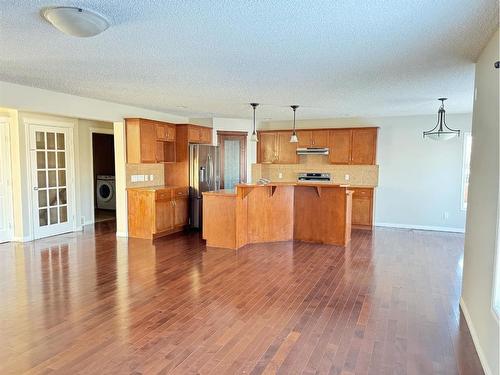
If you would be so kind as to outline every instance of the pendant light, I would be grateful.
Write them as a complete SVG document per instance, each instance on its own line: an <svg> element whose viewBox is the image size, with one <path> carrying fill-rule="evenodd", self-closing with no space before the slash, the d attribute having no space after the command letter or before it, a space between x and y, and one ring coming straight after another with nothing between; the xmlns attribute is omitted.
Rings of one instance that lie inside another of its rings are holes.
<svg viewBox="0 0 500 375"><path fill-rule="evenodd" d="M258 142L258 138L256 132L256 116L255 111L256 113L256 107L259 106L259 103L250 103L250 104L253 108L253 132L250 139L253 142Z"/></svg>
<svg viewBox="0 0 500 375"><path fill-rule="evenodd" d="M448 140L460 136L460 130L451 129L447 126L445 117L446 113L444 106L444 102L448 98L439 98L441 105L438 111L438 121L435 127L428 131L423 131L423 136L424 138L428 137L434 140Z"/></svg>
<svg viewBox="0 0 500 375"><path fill-rule="evenodd" d="M296 109L300 106L296 105L291 105L291 107L293 111L294 116L293 121L293 131L290 139L290 143L298 143L298 138L296 134L295 127L296 129Z"/></svg>

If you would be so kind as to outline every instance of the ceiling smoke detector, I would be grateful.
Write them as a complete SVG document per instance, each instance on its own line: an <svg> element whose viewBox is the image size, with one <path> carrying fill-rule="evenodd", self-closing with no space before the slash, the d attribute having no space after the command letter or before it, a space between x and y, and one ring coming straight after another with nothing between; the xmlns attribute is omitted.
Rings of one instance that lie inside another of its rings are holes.
<svg viewBox="0 0 500 375"><path fill-rule="evenodd" d="M51 8L47 8L42 11L42 16L56 28L66 34L77 37L90 37L98 35L107 29L110 25L108 21L102 16L95 12L76 7L53 7Z"/></svg>

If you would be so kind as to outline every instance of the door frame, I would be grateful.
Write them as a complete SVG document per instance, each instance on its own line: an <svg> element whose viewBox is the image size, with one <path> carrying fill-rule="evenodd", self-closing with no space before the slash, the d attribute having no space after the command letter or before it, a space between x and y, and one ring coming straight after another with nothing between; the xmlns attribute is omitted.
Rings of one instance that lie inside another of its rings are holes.
<svg viewBox="0 0 500 375"><path fill-rule="evenodd" d="M12 162L10 132L11 121L10 117L6 117L2 116L0 119L0 123L5 125L6 131L5 146L7 151L6 153L8 158L6 163L7 167L6 173L7 179L6 193L7 211L7 217L9 229L8 234L8 238L6 242L9 242L13 240L14 232L13 192L12 183Z"/></svg>
<svg viewBox="0 0 500 375"><path fill-rule="evenodd" d="M220 161L220 187L224 189L224 149L222 146L222 141L225 139L239 139L242 147L240 153L240 181L246 181L247 177L247 142L248 132L244 131L223 131L217 130L217 143L219 147L220 153L219 157Z"/></svg>
<svg viewBox="0 0 500 375"><path fill-rule="evenodd" d="M47 127L68 129L67 150L70 161L67 165L71 166L72 171L69 180L71 183L71 193L67 195L73 202L71 209L68 209L68 216L72 221L72 232L79 230L81 227L77 225L76 214L76 180L74 132L75 123L70 121L66 121L42 119L30 117L31 118L24 118L23 122L25 134L26 164L27 168L28 202L29 212L28 219L30 231L29 240L36 240L43 237L37 237L35 234L35 224L33 215L34 211L33 190L33 181L32 177L33 169L31 153L36 150L31 150L31 133L32 127ZM70 185L67 183L67 192Z"/></svg>
<svg viewBox="0 0 500 375"><path fill-rule="evenodd" d="M94 163L93 154L93 134L103 134L114 135L114 128L103 128L89 127L89 134L90 140L89 144L90 166L90 175L87 177L90 177L91 183L93 207L91 214L91 218L90 222L83 224L86 225L95 224L95 202L94 198L96 193L95 191L94 170L93 161ZM115 176L116 174L116 159L115 161ZM116 190L116 185L115 188ZM116 196L116 191L115 194Z"/></svg>

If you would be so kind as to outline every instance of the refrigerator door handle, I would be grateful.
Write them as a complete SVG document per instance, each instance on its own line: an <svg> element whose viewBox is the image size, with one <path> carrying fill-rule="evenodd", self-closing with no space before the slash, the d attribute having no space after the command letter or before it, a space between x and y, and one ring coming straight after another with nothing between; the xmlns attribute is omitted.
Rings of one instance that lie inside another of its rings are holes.
<svg viewBox="0 0 500 375"><path fill-rule="evenodd" d="M207 181L209 190L211 190L212 181L213 177L213 163L212 158L210 154L208 154L207 157L207 169L208 179ZM209 166L209 171L208 169Z"/></svg>

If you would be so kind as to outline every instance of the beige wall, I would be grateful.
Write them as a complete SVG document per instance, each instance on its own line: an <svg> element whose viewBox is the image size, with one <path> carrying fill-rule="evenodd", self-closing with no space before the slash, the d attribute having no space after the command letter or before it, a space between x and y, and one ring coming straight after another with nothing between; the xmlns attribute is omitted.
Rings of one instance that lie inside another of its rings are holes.
<svg viewBox="0 0 500 375"><path fill-rule="evenodd" d="M297 123L297 128L312 128L378 126L377 163L379 167L378 187L375 196L375 225L395 227L452 231L464 232L466 212L461 207L462 188L463 137L444 142L438 142L422 138L422 132L435 126L439 103L436 99L436 114L417 116L406 116L363 118L343 118L319 120L304 120ZM447 114L447 121L450 126L465 131L470 131L472 120L472 114ZM292 123L288 121L262 122L260 129L276 129L291 128Z"/></svg>
<svg viewBox="0 0 500 375"><path fill-rule="evenodd" d="M494 68L493 63L499 60L499 35L498 30L482 53L476 66L475 86L478 94L474 103L472 136L473 136L469 198L466 231L461 305L473 337L477 350L486 373L491 375L500 373L499 362L499 321L492 308L494 285L494 273L495 258L498 246L499 174L499 70Z"/></svg>

